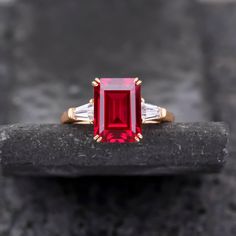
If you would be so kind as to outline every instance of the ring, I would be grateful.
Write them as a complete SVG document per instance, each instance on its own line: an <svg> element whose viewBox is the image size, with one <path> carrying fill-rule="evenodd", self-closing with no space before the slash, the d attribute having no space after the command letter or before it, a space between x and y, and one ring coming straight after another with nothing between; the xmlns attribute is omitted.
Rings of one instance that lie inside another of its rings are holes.
<svg viewBox="0 0 236 236"><path fill-rule="evenodd" d="M137 78L96 78L92 83L94 90L94 98L90 99L89 103L76 107L70 108L61 115L61 124L94 124L94 140L98 142L119 143L139 142L143 138L142 131L142 124L158 124L164 122L173 122L175 118L172 113L161 107L147 103L145 101L141 96L141 87L142 81Z"/></svg>

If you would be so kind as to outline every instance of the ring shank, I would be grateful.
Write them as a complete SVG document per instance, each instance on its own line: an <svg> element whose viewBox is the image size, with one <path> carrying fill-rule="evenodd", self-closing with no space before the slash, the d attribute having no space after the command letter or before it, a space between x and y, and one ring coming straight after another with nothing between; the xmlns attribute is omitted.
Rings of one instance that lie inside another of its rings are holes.
<svg viewBox="0 0 236 236"><path fill-rule="evenodd" d="M75 120L69 117L69 110L64 112L63 113L61 116L60 120L62 124L71 124L77 122Z"/></svg>
<svg viewBox="0 0 236 236"><path fill-rule="evenodd" d="M166 116L161 119L161 122L174 122L175 121L175 117L173 113L168 111L167 110Z"/></svg>

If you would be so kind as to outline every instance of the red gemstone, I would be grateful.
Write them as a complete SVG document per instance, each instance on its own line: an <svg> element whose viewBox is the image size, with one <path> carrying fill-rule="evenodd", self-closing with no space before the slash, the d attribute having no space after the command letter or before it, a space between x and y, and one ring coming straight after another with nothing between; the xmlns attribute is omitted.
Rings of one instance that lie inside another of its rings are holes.
<svg viewBox="0 0 236 236"><path fill-rule="evenodd" d="M131 142L136 142L135 138L139 132L141 135L141 86L135 84L135 78L120 78L122 79L114 78L116 79L108 78L101 78L98 86L94 87L94 136L98 135L102 138L101 142L109 142L111 143L116 142L120 143Z"/></svg>

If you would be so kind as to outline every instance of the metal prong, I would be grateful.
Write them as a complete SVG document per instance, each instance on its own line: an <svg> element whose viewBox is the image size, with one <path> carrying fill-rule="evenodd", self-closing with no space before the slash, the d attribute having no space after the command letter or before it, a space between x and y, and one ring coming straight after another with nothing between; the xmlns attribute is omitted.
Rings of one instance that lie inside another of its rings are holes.
<svg viewBox="0 0 236 236"><path fill-rule="evenodd" d="M145 103L145 99L143 98L141 98L141 102L144 103Z"/></svg>
<svg viewBox="0 0 236 236"><path fill-rule="evenodd" d="M94 103L94 99L93 98L89 100L89 103L92 104Z"/></svg>
<svg viewBox="0 0 236 236"><path fill-rule="evenodd" d="M143 81L139 80L136 82L136 85L140 85L142 82Z"/></svg>
<svg viewBox="0 0 236 236"><path fill-rule="evenodd" d="M135 135L135 140L138 142L140 142L140 139L136 136Z"/></svg>
<svg viewBox="0 0 236 236"><path fill-rule="evenodd" d="M139 79L137 76L134 80L135 84Z"/></svg>
<svg viewBox="0 0 236 236"><path fill-rule="evenodd" d="M138 138L143 139L143 135L140 133L137 134Z"/></svg>
<svg viewBox="0 0 236 236"><path fill-rule="evenodd" d="M95 135L93 139L96 140L99 138L99 135Z"/></svg>
<svg viewBox="0 0 236 236"><path fill-rule="evenodd" d="M99 78L95 78L95 83L96 81L99 85L100 82L100 79Z"/></svg>
<svg viewBox="0 0 236 236"><path fill-rule="evenodd" d="M97 85L98 87L98 83L96 81L92 81L92 86L96 87Z"/></svg>
<svg viewBox="0 0 236 236"><path fill-rule="evenodd" d="M99 143L99 141L100 143L102 139L101 135L96 141Z"/></svg>

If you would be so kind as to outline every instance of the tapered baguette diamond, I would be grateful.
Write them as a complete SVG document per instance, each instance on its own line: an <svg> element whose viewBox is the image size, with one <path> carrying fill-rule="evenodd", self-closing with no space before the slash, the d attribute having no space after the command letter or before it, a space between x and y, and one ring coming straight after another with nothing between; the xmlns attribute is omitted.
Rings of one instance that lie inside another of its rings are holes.
<svg viewBox="0 0 236 236"><path fill-rule="evenodd" d="M86 104L75 108L74 113L74 115L77 120L81 120L86 121L92 123L94 119L94 107L93 103L88 103Z"/></svg>
<svg viewBox="0 0 236 236"><path fill-rule="evenodd" d="M161 117L161 108L155 105L150 104L148 103L142 102L142 119L144 122L147 121L156 119L160 119Z"/></svg>

